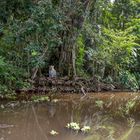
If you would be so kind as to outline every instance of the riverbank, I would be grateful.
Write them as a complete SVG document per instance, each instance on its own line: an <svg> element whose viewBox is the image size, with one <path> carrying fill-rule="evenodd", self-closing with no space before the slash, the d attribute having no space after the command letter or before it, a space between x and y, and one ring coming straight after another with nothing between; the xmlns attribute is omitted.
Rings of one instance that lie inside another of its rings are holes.
<svg viewBox="0 0 140 140"><path fill-rule="evenodd" d="M51 93L49 92L56 93L54 92L61 93L80 93L85 94L91 92L97 92L112 91L116 91L114 92L121 91L133 91L129 89L127 89L121 85L117 83L106 83L101 81L97 78L96 77L88 79L77 77L74 79L69 79L68 77L58 78L53 78L43 77L41 78L37 78L34 80L29 80L29 82L31 86L30 88L18 89L16 89L16 93L22 93L20 92L29 93Z"/></svg>
<svg viewBox="0 0 140 140"><path fill-rule="evenodd" d="M52 96L63 95L69 95L80 94L83 96L87 95L88 94L103 93L107 92L108 93L112 92L116 94L117 93L121 92L125 92L130 93L135 91L128 89L125 88L121 85L114 83L115 84L106 83L102 82L98 79L96 77L88 79L78 77L74 79L70 79L67 77L60 78L56 78L40 77L42 78L37 78L34 80L28 80L28 81L31 86L27 88L17 89L13 90L13 94L11 91L9 94L5 94L0 96L0 100L29 100L33 97L36 96L40 96L40 97L44 96L48 96L50 98L54 97ZM137 92L139 92L138 90Z"/></svg>

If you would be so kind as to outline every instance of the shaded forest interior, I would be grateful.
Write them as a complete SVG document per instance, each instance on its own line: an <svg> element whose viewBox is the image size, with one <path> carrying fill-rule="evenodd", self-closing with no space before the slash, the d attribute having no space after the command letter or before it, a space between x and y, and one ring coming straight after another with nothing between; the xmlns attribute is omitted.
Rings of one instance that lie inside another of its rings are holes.
<svg viewBox="0 0 140 140"><path fill-rule="evenodd" d="M86 87L85 91L101 91L102 89L111 90L116 88L125 89L136 91L140 89L140 0L116 0L112 1L108 0L21 0L23 1L15 0L5 0L0 2L0 95L13 92L18 89L33 89L39 88L43 78L45 83L42 92L46 90L47 92L46 86L51 87L55 80L55 84L61 82L65 89L66 89L65 84L74 85L79 85L77 86L71 87L74 92L82 91L82 88ZM50 64L54 66L57 72L58 79L48 79L49 68ZM79 81L75 79L80 79Z"/></svg>

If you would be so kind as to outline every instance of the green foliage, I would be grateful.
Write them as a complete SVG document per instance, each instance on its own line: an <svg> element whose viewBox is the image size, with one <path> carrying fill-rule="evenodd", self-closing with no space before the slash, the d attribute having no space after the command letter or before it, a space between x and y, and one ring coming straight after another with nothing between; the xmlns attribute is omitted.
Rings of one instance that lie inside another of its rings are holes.
<svg viewBox="0 0 140 140"><path fill-rule="evenodd" d="M139 89L140 87L140 73L136 72L138 73L134 73L135 76L138 83Z"/></svg>
<svg viewBox="0 0 140 140"><path fill-rule="evenodd" d="M113 80L111 76L108 76L104 79L103 80L104 82L109 84L113 84Z"/></svg>
<svg viewBox="0 0 140 140"><path fill-rule="evenodd" d="M84 73L83 69L84 63L85 50L84 39L82 35L81 34L77 39L77 44L76 42L77 46L77 57L76 62L77 74L81 75L85 74Z"/></svg>
<svg viewBox="0 0 140 140"><path fill-rule="evenodd" d="M121 29L125 29L127 27L126 25L129 21L132 18L137 16L139 9L139 0L126 0L128 1L120 0L115 0L112 10L112 12L116 20L116 23L115 24L117 28Z"/></svg>
<svg viewBox="0 0 140 140"><path fill-rule="evenodd" d="M134 91L139 89L139 86L136 78L134 74L132 74L128 71L121 71L119 74L119 82L124 86L126 86L124 87L130 89Z"/></svg>
<svg viewBox="0 0 140 140"><path fill-rule="evenodd" d="M30 10L29 10L33 3L32 0L11 0L13 1L9 0L5 0L0 2L0 7L3 7L1 8L0 9L0 21L5 23L8 22L9 18L13 18L15 17L20 19L21 18L25 18L25 14L26 15L30 13Z"/></svg>
<svg viewBox="0 0 140 140"><path fill-rule="evenodd" d="M137 37L133 35L130 34L130 29L124 30L126 31L116 30L112 30L104 29L104 35L105 37L103 39L103 45L100 47L105 50L105 52L111 55L110 61L114 66L116 65L115 69L116 67L116 70L118 66L121 67L126 67L128 64L133 62L132 56L136 57L135 56L135 49L134 49L137 44L136 45L135 41Z"/></svg>
<svg viewBox="0 0 140 140"><path fill-rule="evenodd" d="M32 96L31 101L38 103L39 102L50 101L49 97L47 96Z"/></svg>
<svg viewBox="0 0 140 140"><path fill-rule="evenodd" d="M26 82L23 82L23 71L21 71L17 68L15 67L11 64L7 62L6 62L4 58L0 56L0 80L1 78L0 83L0 94L3 94L9 92L7 91L15 90L12 88L20 88L24 87Z"/></svg>
<svg viewBox="0 0 140 140"><path fill-rule="evenodd" d="M35 1L29 0L7 0L0 2L0 25L0 91L6 91L13 88L14 89L18 87L26 87L30 86L26 80L26 79L31 77L35 69L40 69L39 73L46 71L46 67L51 64L59 63L57 67L64 66L63 72L61 72L61 67L59 73L65 73L72 67L74 67L71 63L76 64L77 75L80 76L91 75L100 77L102 81L113 84L114 82L119 83L126 88L133 90L137 90L140 86L140 78L139 74L140 64L140 39L140 33L139 6L140 8L139 0L115 0L113 4L107 0L89 1L86 3L82 1L66 1L54 0L50 1L46 0ZM76 53L76 58L72 58L73 56L72 51L75 51L74 54ZM76 46L75 50L72 48ZM65 68L64 64L67 63Z"/></svg>
<svg viewBox="0 0 140 140"><path fill-rule="evenodd" d="M29 57L27 58L28 66L32 67L44 67L46 57L45 57L48 51L53 47L60 44L61 42L58 32L62 30L61 18L62 18L61 14L59 13L61 12L54 8L53 8L49 1L41 0L43 1L40 1L35 5L31 8L31 13L32 13L26 20L22 21L13 20L13 24L11 27L14 32L16 40L16 42L21 44L21 43L25 46L23 50L25 52L25 56Z"/></svg>
<svg viewBox="0 0 140 140"><path fill-rule="evenodd" d="M14 75L14 71L13 67L9 64L5 62L4 58L0 57L0 80L1 78L0 85L0 92L2 93L4 90L6 92L8 90L8 86L11 87L12 83L12 82L16 81L16 79Z"/></svg>

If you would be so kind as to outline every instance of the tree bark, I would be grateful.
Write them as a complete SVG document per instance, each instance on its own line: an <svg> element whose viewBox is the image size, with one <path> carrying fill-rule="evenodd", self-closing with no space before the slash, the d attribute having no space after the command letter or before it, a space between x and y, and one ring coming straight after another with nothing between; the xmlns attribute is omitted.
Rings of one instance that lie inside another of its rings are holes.
<svg viewBox="0 0 140 140"><path fill-rule="evenodd" d="M69 18L65 25L67 26L66 29L68 30L64 31L62 38L63 42L63 45L59 47L61 47L60 52L59 67L59 71L61 74L62 75L68 75L70 77L74 78L76 75L76 65L75 67L76 59L76 40L78 36L80 31L82 28L84 21L86 18L85 14L89 7L89 0L85 0L83 3L81 0L82 6L80 5L81 6L77 5L80 4L74 0L73 3L71 0L70 3L72 9L73 7L77 6L77 8L73 10L71 9L66 14L67 17ZM83 11L79 14L79 10ZM80 10L79 7L82 7Z"/></svg>

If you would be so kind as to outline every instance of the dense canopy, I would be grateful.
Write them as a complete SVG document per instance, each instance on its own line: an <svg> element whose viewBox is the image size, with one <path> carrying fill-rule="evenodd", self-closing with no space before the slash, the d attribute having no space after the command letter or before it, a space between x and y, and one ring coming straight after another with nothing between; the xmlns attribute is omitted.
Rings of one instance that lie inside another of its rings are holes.
<svg viewBox="0 0 140 140"><path fill-rule="evenodd" d="M49 65L54 65L55 69L59 73L59 77L67 76L71 78L80 77L88 78L95 76L105 83L118 84L128 89L137 90L140 88L140 0L5 0L0 2L0 94L6 93L9 91L19 88L25 88L31 86L28 81L29 78L33 80L37 77L48 76Z"/></svg>

